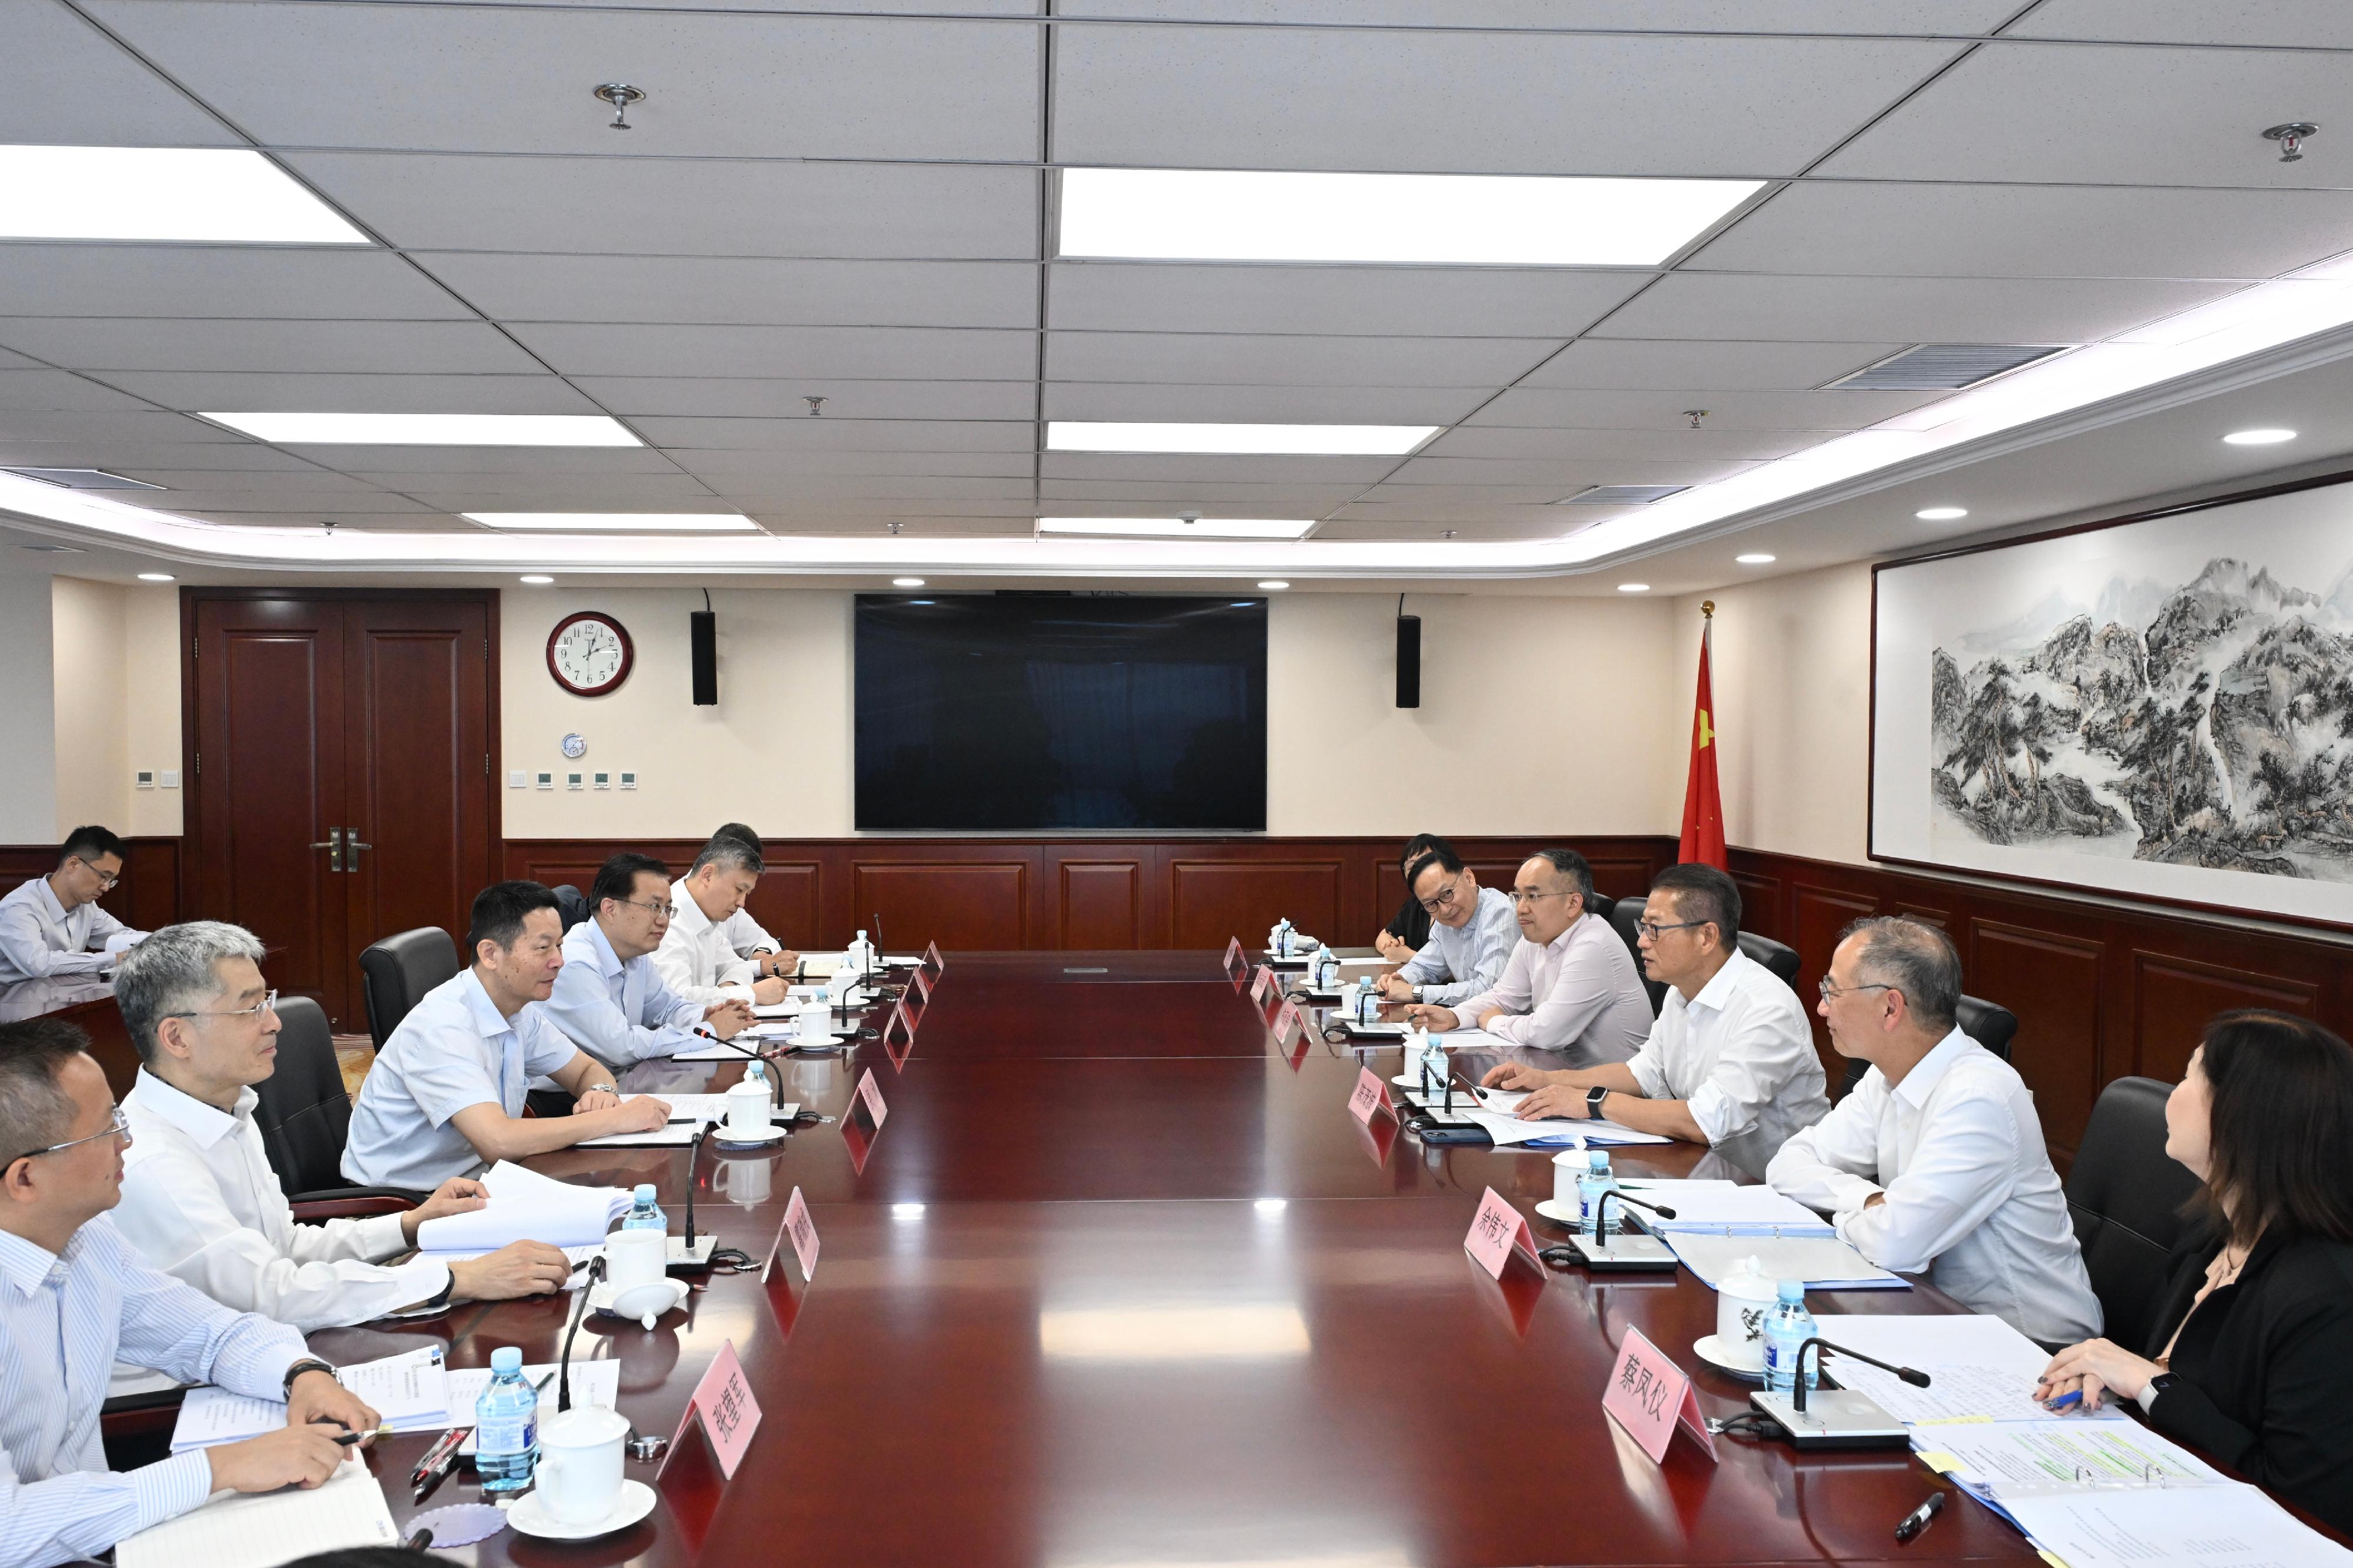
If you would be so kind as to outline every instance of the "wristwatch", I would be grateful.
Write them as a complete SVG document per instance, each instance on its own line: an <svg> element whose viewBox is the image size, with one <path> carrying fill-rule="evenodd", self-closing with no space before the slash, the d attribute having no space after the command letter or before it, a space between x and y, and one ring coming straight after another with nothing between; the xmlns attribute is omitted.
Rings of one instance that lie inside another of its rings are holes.
<svg viewBox="0 0 2353 1568"><path fill-rule="evenodd" d="M306 1357L294 1363L287 1369L282 1381L282 1392L290 1401L292 1384L298 1377L311 1372L323 1372L332 1378L335 1376L335 1368L325 1361L313 1357Z"/></svg>
<svg viewBox="0 0 2353 1568"><path fill-rule="evenodd" d="M1602 1119L1602 1105L1610 1090L1604 1086L1594 1086L1588 1089L1586 1100L1588 1117L1597 1120Z"/></svg>
<svg viewBox="0 0 2353 1568"><path fill-rule="evenodd" d="M613 1083L608 1081L586 1085L581 1091L583 1095L601 1091L618 1095L617 1087Z"/></svg>
<svg viewBox="0 0 2353 1568"><path fill-rule="evenodd" d="M1412 998L1415 1003L1424 1003L1426 987L1418 984L1412 986Z"/></svg>
<svg viewBox="0 0 2353 1568"><path fill-rule="evenodd" d="M2168 1371L2161 1373L2148 1380L2140 1397L2137 1402L2146 1413L2152 1407L2158 1396L2181 1381L2181 1374Z"/></svg>

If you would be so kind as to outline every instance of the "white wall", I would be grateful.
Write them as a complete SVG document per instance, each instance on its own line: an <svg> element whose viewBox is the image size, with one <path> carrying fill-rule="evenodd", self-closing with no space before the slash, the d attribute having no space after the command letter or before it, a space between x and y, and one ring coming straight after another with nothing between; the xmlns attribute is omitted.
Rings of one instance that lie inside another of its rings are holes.
<svg viewBox="0 0 2353 1568"><path fill-rule="evenodd" d="M182 789L162 787L162 773L182 768L179 615L175 590L162 586L129 586L59 575L51 584L56 837L84 823L99 823L128 837L174 837L182 831ZM157 775L156 788L135 789L133 774L142 769Z"/></svg>
<svg viewBox="0 0 2353 1568"><path fill-rule="evenodd" d="M7 551L16 561L0 560L0 732L9 739L0 749L0 844L54 844L57 815L51 589L48 573L17 564L32 558L22 552Z"/></svg>
<svg viewBox="0 0 2353 1568"><path fill-rule="evenodd" d="M1676 724L1656 721L1672 687L1667 604L1562 598L1415 596L1408 609L1423 616L1423 707L1408 712L1394 709L1394 595L1302 594L1274 598L1270 621L1269 832L1279 835L1651 833L1673 830L1682 761ZM719 628L721 706L691 706L687 616L703 604L701 590L512 591L501 600L502 770L554 771L556 791L505 790L504 832L509 837L700 837L723 820L746 819L769 837L846 836L852 832L850 595L843 592L712 591ZM591 607L613 614L631 634L638 662L627 685L607 698L576 699L556 688L545 667L546 636L565 616ZM638 771L637 793L564 790L565 772ZM587 756L566 765L558 744L568 730L589 741Z"/></svg>

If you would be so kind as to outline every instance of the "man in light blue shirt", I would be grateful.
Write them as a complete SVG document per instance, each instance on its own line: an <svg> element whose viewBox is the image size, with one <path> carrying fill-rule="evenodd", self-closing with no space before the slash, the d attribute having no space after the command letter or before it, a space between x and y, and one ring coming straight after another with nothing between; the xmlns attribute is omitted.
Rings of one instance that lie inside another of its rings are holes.
<svg viewBox="0 0 2353 1568"><path fill-rule="evenodd" d="M470 937L474 964L419 1000L379 1053L352 1113L341 1170L353 1183L428 1191L486 1163L528 1157L609 1134L650 1131L666 1124L670 1107L650 1096L621 1099L606 1067L577 1048L533 1004L547 1000L563 963L561 918L552 891L535 882L495 883L474 900ZM569 1117L522 1118L528 1083L543 1073L575 1099Z"/></svg>
<svg viewBox="0 0 2353 1568"><path fill-rule="evenodd" d="M233 1312L144 1263L105 1216L118 1201L129 1132L81 1030L55 1020L0 1026L0 1563L10 1568L44 1568L100 1553L131 1535L200 1506L216 1489L258 1492L322 1484L347 1457L338 1435L375 1432L381 1416L338 1384L328 1363L310 1356L300 1332L258 1316ZM286 1402L287 1426L256 1439L178 1455L127 1473L108 1470L100 1434L100 1412L117 1356L194 1384L210 1383L251 1398Z"/></svg>
<svg viewBox="0 0 2353 1568"><path fill-rule="evenodd" d="M99 974L112 968L121 953L147 934L126 926L96 902L119 882L127 848L121 838L102 826L88 826L75 828L61 847L57 870L27 881L0 899L0 983L78 974Z"/></svg>
<svg viewBox="0 0 2353 1568"><path fill-rule="evenodd" d="M1521 936L1513 899L1498 889L1479 888L1476 878L1450 846L1440 841L1409 868L1408 888L1431 916L1430 940L1398 970L1381 978L1381 993L1386 1000L1450 1005L1493 989L1500 979Z"/></svg>
<svg viewBox="0 0 2353 1568"><path fill-rule="evenodd" d="M649 956L659 944L671 917L670 879L662 862L649 856L627 852L611 857L599 870L590 892L591 917L566 932L562 944L564 966L557 973L549 1000L539 1009L574 1043L609 1068L619 1069L648 1059L670 1057L710 1043L701 1030L726 1041L754 1020L749 1006L735 999L703 1006L669 989Z"/></svg>

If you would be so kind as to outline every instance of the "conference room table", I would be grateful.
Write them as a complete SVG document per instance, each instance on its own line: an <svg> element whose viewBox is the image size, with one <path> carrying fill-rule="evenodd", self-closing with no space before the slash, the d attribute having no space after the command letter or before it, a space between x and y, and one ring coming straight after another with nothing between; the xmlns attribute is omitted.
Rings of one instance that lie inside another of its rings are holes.
<svg viewBox="0 0 2353 1568"><path fill-rule="evenodd" d="M1990 1510L1958 1496L1910 1547L1894 1542L1894 1524L1945 1483L1904 1451L1797 1455L1788 1445L1725 1435L1714 1463L1681 1436L1656 1464L1600 1407L1622 1336L1636 1328L1691 1373L1704 1414L1745 1411L1748 1387L1690 1353L1715 1324L1715 1296L1687 1272L1605 1276L1513 1265L1493 1279L1461 1245L1487 1187L1528 1215L1543 1246L1563 1233L1533 1211L1554 1192L1550 1153L1428 1145L1382 1115L1361 1124L1346 1105L1364 1066L1397 1072L1400 1051L1330 1043L1315 1029L1284 1047L1210 953L950 954L902 1065L876 1040L848 1056L779 1062L786 1098L843 1120L856 1080L871 1072L886 1110L871 1141L840 1119L752 1152L704 1148L692 1171L697 1229L765 1261L796 1188L810 1207L822 1251L809 1280L784 1246L773 1275L718 1273L653 1328L590 1316L575 1355L619 1363L619 1408L640 1432L669 1436L723 1344L737 1352L762 1419L732 1483L682 1457L643 1522L587 1542L551 1542L508 1531L453 1555L486 1564L857 1562L1089 1568L1116 1564L1630 1564L2028 1561L2036 1553ZM321 1353L356 1361L442 1340L459 1368L515 1344L530 1363L556 1358L568 1300L462 1306L439 1321L314 1334ZM674 1233L682 1227L691 1160L682 1149L568 1150L530 1163L571 1182L657 1185ZM1812 1295L1817 1313L1958 1311L1927 1288ZM649 1063L624 1088L710 1092L738 1079L739 1064ZM406 1477L430 1436L385 1438L372 1452L397 1521L412 1517ZM1616 1150L1621 1174L1712 1173L1706 1152L1682 1145ZM420 1510L478 1499L471 1471L459 1468ZM628 1477L652 1484L659 1466L630 1462Z"/></svg>

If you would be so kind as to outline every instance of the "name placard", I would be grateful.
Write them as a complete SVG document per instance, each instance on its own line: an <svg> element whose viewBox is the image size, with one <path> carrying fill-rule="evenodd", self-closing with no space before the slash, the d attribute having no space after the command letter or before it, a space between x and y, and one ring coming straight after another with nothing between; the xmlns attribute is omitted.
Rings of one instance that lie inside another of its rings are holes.
<svg viewBox="0 0 2353 1568"><path fill-rule="evenodd" d="M1393 1120L1397 1120L1397 1110L1387 1082L1368 1067L1360 1070L1360 1078L1349 1100L1349 1108L1356 1120L1368 1125L1376 1112L1386 1112Z"/></svg>
<svg viewBox="0 0 2353 1568"><path fill-rule="evenodd" d="M1272 1026L1274 1038L1279 1047L1287 1051L1293 1038L1305 1033L1306 1026L1304 1016L1295 1003L1286 998L1278 1010Z"/></svg>
<svg viewBox="0 0 2353 1568"><path fill-rule="evenodd" d="M1263 1006L1270 992L1276 984L1276 977L1271 967L1262 964L1258 967L1250 987L1250 997Z"/></svg>
<svg viewBox="0 0 2353 1568"><path fill-rule="evenodd" d="M927 971L920 965L911 973L911 981L920 1004L927 1005L932 994L933 986Z"/></svg>
<svg viewBox="0 0 2353 1568"><path fill-rule="evenodd" d="M943 973L945 964L934 940L928 944L923 962L923 965L929 968L935 973Z"/></svg>
<svg viewBox="0 0 2353 1568"><path fill-rule="evenodd" d="M779 1242L789 1237L804 1279L813 1282L814 1268L819 1253L819 1240L800 1186L795 1185L779 1234ZM764 1284L774 1265L779 1248L772 1247L767 1265L763 1271Z"/></svg>
<svg viewBox="0 0 2353 1568"><path fill-rule="evenodd" d="M887 1114L887 1109L876 1085L872 1071L870 1068L862 1074L854 1094L855 1100L865 1109L865 1120L871 1124L871 1131L879 1132Z"/></svg>
<svg viewBox="0 0 2353 1568"><path fill-rule="evenodd" d="M894 1002L881 1035L881 1040L895 1068L902 1066L914 1039L915 1024L907 1012L903 997ZM893 1048L894 1030L898 1039L898 1048Z"/></svg>
<svg viewBox="0 0 2353 1568"><path fill-rule="evenodd" d="M1491 1187L1486 1188L1463 1247L1493 1278L1499 1279L1515 1248L1525 1254L1529 1264L1543 1271L1531 1229L1524 1216Z"/></svg>
<svg viewBox="0 0 2353 1568"><path fill-rule="evenodd" d="M1250 967L1247 952L1237 937L1229 940L1229 944L1221 964L1223 971L1239 984Z"/></svg>
<svg viewBox="0 0 2353 1568"><path fill-rule="evenodd" d="M1679 1427L1697 1443L1712 1462L1719 1457L1712 1436L1707 1430L1688 1376L1636 1329L1628 1328L1603 1400L1605 1412L1631 1436L1654 1462L1661 1462Z"/></svg>
<svg viewBox="0 0 2353 1568"><path fill-rule="evenodd" d="M731 1481L761 1421L761 1411L749 1388L731 1339L723 1342L722 1348L691 1397L670 1447L675 1455L690 1423L699 1418L724 1479Z"/></svg>

